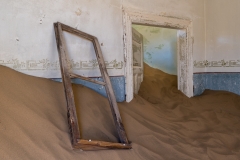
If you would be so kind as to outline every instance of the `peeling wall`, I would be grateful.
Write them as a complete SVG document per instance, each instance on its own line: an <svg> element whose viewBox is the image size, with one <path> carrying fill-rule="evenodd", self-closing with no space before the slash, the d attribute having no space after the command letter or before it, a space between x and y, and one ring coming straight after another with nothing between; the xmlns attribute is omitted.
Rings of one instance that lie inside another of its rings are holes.
<svg viewBox="0 0 240 160"><path fill-rule="evenodd" d="M66 1L62 0L44 0L40 1L36 0L0 0L0 8L1 12L0 17L1 21L0 26L1 30L0 35L0 64L13 68L21 72L35 76L51 78L60 78L60 73L58 59L57 49L54 36L53 23L59 21L98 37L105 59L110 76L119 76L124 75L123 40L122 7L127 8L132 8L151 13L152 12L163 15L193 20L194 52L194 59L199 60L204 59L204 5L203 0L151 0L147 1L143 0L73 0ZM91 44L88 43L81 39L74 38L69 35L65 34L67 41L70 54L70 62L74 72L87 76L100 76ZM204 71L201 69L197 68L193 71Z"/></svg>

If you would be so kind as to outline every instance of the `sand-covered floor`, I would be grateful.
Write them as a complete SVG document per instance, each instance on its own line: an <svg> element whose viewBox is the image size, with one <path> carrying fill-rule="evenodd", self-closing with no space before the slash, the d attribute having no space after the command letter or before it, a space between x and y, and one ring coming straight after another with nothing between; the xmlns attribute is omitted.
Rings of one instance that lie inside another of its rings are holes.
<svg viewBox="0 0 240 160"><path fill-rule="evenodd" d="M129 150L82 151L75 151L71 149L69 133L66 115L66 104L62 84L45 79L28 76L5 67L0 66L0 155L1 160L9 159L14 160L21 159L40 160L73 160L77 159L86 160L168 160L185 160L189 159L210 160L240 160L240 96L228 92L207 90L200 96L189 99L176 89L177 84L176 76L170 76L158 70L145 66L146 73L138 95L129 103L119 103L119 108L128 137L132 143L133 149ZM117 135L111 115L107 99L95 92L87 88L80 85L73 85L78 115L81 117L79 121L83 139L107 140L117 142Z"/></svg>

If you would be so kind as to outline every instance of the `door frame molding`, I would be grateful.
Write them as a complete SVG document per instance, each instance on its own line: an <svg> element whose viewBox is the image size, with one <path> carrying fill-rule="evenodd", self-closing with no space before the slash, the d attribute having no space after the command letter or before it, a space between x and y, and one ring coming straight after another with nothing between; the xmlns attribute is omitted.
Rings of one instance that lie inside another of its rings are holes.
<svg viewBox="0 0 240 160"><path fill-rule="evenodd" d="M133 66L132 43L132 24L136 24L153 26L157 26L166 28L170 28L180 30L185 30L187 34L186 41L186 46L181 48L181 49L186 56L186 59L184 63L186 67L181 69L179 66L185 66L183 65L179 65L180 62L178 62L178 73L180 71L184 72L184 77L182 77L187 85L177 87L180 88L186 87L185 88L186 93L184 93L186 96L191 97L193 96L193 78L192 80L193 74L193 48L192 25L192 21L188 19L184 19L177 17L169 17L162 15L158 15L153 13L149 13L129 8L123 8L123 36L124 50L125 72L125 87L126 101L129 102L133 99L134 94L133 87ZM179 82L178 85L182 85ZM179 46L178 49L179 51Z"/></svg>

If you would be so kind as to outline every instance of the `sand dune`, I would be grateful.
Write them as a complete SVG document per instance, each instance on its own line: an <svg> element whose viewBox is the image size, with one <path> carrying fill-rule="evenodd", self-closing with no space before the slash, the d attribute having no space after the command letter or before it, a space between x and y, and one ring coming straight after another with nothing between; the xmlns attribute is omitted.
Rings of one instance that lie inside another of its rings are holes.
<svg viewBox="0 0 240 160"><path fill-rule="evenodd" d="M0 82L0 159L44 159L48 160L53 159L73 159L134 160L159 160L163 159L172 160L194 159L211 160L240 160L240 96L230 93L222 91L213 91L207 90L200 96L190 99L184 96L176 87L176 76L170 76L158 70L145 66L146 73L138 95L129 103L119 103L119 108L129 140L132 141L133 149L129 150L119 150L89 151L85 152L72 150L71 147L66 116L66 104L62 84L50 80L33 77L22 74L5 67L0 66L0 71L1 75ZM82 137L86 139L90 138L98 140L117 141L117 134L112 119L107 99L95 92L87 88L80 85L73 85L78 116L82 117L79 120Z"/></svg>

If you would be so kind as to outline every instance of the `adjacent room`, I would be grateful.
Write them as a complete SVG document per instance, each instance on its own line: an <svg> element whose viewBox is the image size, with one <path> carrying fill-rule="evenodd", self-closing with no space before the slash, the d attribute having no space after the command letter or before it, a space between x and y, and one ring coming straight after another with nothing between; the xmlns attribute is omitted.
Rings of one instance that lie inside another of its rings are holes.
<svg viewBox="0 0 240 160"><path fill-rule="evenodd" d="M177 63L178 65L177 58L177 54L178 50L177 43L177 29L172 29L152 26L136 25L132 24L132 32L133 40L132 38L133 58L133 68L134 90L134 94L138 94L142 81L149 79L153 81L155 80L153 79L166 78L170 81L163 81L158 84L163 85L174 85L177 89L177 76L178 70Z"/></svg>

